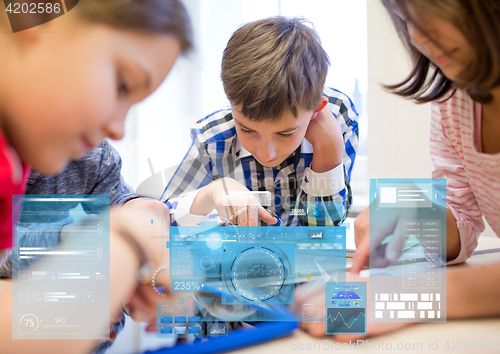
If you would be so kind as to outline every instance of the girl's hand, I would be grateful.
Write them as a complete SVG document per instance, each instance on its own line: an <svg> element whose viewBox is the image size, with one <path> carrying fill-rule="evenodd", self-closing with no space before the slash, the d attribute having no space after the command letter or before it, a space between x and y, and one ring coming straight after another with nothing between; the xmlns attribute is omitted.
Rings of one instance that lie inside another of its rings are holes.
<svg viewBox="0 0 500 354"><path fill-rule="evenodd" d="M352 270L357 275L365 265L375 268L383 268L398 260L403 252L405 244L405 239L403 231L403 224L404 220L418 220L418 213L416 208L401 208L392 213L384 214L384 217L376 218L374 222L370 226L369 208L367 208L355 219L355 233L356 251L354 257L355 261ZM384 244L384 240L390 235L392 235L389 241Z"/></svg>

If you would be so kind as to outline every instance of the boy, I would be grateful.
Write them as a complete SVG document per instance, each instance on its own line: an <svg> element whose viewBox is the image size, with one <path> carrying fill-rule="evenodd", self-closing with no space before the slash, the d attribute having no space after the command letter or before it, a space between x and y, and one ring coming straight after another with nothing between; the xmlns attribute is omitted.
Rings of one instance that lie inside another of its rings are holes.
<svg viewBox="0 0 500 354"><path fill-rule="evenodd" d="M305 24L305 20L275 17L246 24L233 34L224 52L221 75L225 92L231 104L231 109L218 111L198 122L191 131L192 146L167 186L161 199L170 206L173 225L192 225L202 220L215 207L220 217L240 225L259 225L259 221L275 224L280 218L286 226L305 225L339 225L345 218L352 200L349 182L358 143L357 112L348 97L336 90L324 88L329 62L316 32ZM270 210L274 217L265 211L249 191L271 192Z"/></svg>

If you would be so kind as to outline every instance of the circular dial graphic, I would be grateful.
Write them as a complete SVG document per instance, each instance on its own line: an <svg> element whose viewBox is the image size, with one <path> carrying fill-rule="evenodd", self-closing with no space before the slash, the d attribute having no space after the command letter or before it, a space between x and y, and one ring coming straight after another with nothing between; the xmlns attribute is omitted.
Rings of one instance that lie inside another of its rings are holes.
<svg viewBox="0 0 500 354"><path fill-rule="evenodd" d="M244 299L251 301L265 301L274 297L278 294L284 283L285 279L285 271L283 262L275 252L270 249L263 247L251 247L242 251L237 257L231 267L229 276L232 288Z"/></svg>
<svg viewBox="0 0 500 354"><path fill-rule="evenodd" d="M167 272L168 270L166 266L164 266L159 268L155 271L151 280L151 284L155 292L162 296L167 296L165 289L168 279L167 275L168 276Z"/></svg>
<svg viewBox="0 0 500 354"><path fill-rule="evenodd" d="M34 332L38 329L40 322L38 318L33 314L25 314L25 315L21 317L19 324L20 333L23 333Z"/></svg>

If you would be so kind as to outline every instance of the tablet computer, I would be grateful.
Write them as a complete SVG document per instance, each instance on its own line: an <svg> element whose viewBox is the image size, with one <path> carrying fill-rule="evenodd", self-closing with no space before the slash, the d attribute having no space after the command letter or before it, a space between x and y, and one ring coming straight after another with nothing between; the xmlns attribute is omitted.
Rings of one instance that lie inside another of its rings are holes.
<svg viewBox="0 0 500 354"><path fill-rule="evenodd" d="M222 313L218 313L215 306L208 309L202 300L210 296L214 303L221 304L221 300L226 294L212 287L205 286L202 293L193 295L195 301L204 309L204 315L199 317L201 322L207 321L206 332L206 337L200 338L199 337L190 343L180 343L173 347L163 348L157 350L144 352L150 354L158 354L167 353L171 354L180 353L186 354L193 353L219 353L234 350L248 346L254 345L285 336L290 334L297 328L299 323L297 318L284 306L277 304L258 305L250 304L243 305L247 311L241 311L242 315L241 321L245 321L245 317L244 313L251 313L251 318L263 318L265 322L255 323L251 326L240 329L229 331L224 319ZM158 330L162 328L160 317L157 322ZM185 327L188 332L190 327ZM176 318L172 319L175 323Z"/></svg>

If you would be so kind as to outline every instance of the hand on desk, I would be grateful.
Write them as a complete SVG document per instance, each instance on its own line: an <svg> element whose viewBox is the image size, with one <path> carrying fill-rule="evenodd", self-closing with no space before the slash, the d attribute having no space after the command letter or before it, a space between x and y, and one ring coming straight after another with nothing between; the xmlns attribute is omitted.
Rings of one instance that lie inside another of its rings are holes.
<svg viewBox="0 0 500 354"><path fill-rule="evenodd" d="M175 297L168 290L168 286L164 286L165 292L161 295L155 291L150 283L141 284L136 292L132 296L123 306L126 313L136 322L143 322L148 324L145 331L152 332L156 331L157 302L162 301L168 301L176 299L179 297L187 297L188 293L174 293ZM188 305L192 309L186 314L191 316L195 314L193 307ZM191 302L194 300L188 300Z"/></svg>
<svg viewBox="0 0 500 354"><path fill-rule="evenodd" d="M369 266L377 268L385 267L396 261L402 254L404 248L405 242L403 231L403 220L411 220L417 218L415 208L401 208L394 212L384 214L384 217L377 219L370 225L369 207L357 217L354 223L356 248L352 272L358 274L364 266ZM388 235L393 235L388 242L382 243Z"/></svg>
<svg viewBox="0 0 500 354"><path fill-rule="evenodd" d="M136 291L132 295L123 305L125 312L136 322L156 323L156 305L158 301L164 301L168 300L168 297L163 296L154 291L154 290L150 283L140 284Z"/></svg>

